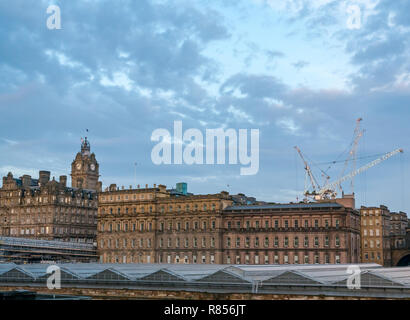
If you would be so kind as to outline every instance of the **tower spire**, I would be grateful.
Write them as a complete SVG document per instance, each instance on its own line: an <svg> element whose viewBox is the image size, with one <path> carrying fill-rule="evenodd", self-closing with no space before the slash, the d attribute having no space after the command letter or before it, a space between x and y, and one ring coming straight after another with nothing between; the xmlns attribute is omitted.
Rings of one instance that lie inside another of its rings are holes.
<svg viewBox="0 0 410 320"><path fill-rule="evenodd" d="M82 142L81 147L81 151L82 155L89 155L90 153L90 144L88 140L87 141L87 137L84 138L86 139L81 139Z"/></svg>

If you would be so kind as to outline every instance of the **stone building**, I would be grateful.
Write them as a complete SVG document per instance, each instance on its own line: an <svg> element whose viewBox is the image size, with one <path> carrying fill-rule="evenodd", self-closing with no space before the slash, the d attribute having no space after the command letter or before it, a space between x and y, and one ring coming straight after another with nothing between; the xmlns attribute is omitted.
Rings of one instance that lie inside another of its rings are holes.
<svg viewBox="0 0 410 320"><path fill-rule="evenodd" d="M115 185L111 185L108 190L100 194L97 244L101 262L126 263L219 263L222 259L222 246L220 234L223 209L233 203L227 192L211 195L195 195L179 193L174 190L166 190L166 186L160 185L152 188L120 189Z"/></svg>
<svg viewBox="0 0 410 320"><path fill-rule="evenodd" d="M397 213L395 212L391 212L390 214L391 228L390 232L391 248L394 249L403 249L407 248L406 234L406 230L408 226L408 218L406 213L402 212Z"/></svg>
<svg viewBox="0 0 410 320"><path fill-rule="evenodd" d="M72 165L72 187L67 187L67 176L60 176L57 182L54 177L50 179L50 171L40 171L38 180L28 175L24 175L18 179L13 177L11 172L4 178L0 193L0 235L5 236L52 240L93 243L96 237L97 211L98 204L97 193L101 185L98 181L98 165L94 154L90 154L90 145L86 138L82 141L81 150L77 155Z"/></svg>
<svg viewBox="0 0 410 320"><path fill-rule="evenodd" d="M391 215L389 209L385 206L381 205L380 207L366 207L362 206L360 210L361 218L361 232L362 250L361 261L364 263L377 263L386 266L390 266L392 261L391 252L390 234L391 232Z"/></svg>
<svg viewBox="0 0 410 320"><path fill-rule="evenodd" d="M360 259L360 220L359 213L353 209L347 208L336 202L325 203L281 204L255 206L235 206L225 208L223 216L223 250L224 259L223 263L230 264L323 264L358 263Z"/></svg>
<svg viewBox="0 0 410 320"><path fill-rule="evenodd" d="M357 263L360 258L360 217L358 212L335 202L323 203L274 205L258 204L254 199L239 195L233 196L226 192L206 195L195 195L167 190L164 185L133 189L118 188L113 185L99 195L98 229L97 242L100 261L106 263L173 263L234 264L335 263Z"/></svg>

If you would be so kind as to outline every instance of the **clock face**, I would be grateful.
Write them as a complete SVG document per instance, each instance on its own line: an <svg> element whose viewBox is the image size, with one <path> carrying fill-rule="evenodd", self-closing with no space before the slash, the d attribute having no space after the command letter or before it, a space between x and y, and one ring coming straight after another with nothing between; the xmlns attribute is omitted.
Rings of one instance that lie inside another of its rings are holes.
<svg viewBox="0 0 410 320"><path fill-rule="evenodd" d="M76 166L76 167L79 171L81 168L81 163L77 163Z"/></svg>
<svg viewBox="0 0 410 320"><path fill-rule="evenodd" d="M91 163L90 168L93 172L95 169L95 165L93 164L92 165Z"/></svg>

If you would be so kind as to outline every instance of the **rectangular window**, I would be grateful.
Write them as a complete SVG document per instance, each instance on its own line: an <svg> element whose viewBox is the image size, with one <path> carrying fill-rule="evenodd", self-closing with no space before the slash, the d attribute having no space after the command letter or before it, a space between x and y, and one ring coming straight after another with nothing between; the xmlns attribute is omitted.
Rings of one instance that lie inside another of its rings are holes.
<svg viewBox="0 0 410 320"><path fill-rule="evenodd" d="M340 246L340 240L339 236L336 236L335 240L335 244L337 247Z"/></svg>
<svg viewBox="0 0 410 320"><path fill-rule="evenodd" d="M340 257L341 256L337 255L335 257L335 262L336 264L340 264Z"/></svg>

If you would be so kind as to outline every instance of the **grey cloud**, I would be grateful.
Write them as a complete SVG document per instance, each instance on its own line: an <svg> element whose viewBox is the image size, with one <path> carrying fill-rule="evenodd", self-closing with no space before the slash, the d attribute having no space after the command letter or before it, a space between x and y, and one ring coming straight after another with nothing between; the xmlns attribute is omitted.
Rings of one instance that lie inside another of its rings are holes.
<svg viewBox="0 0 410 320"><path fill-rule="evenodd" d="M275 97L279 97L287 90L287 86L278 79L272 76L262 75L256 75L238 74L233 76L224 83L221 87L220 91L225 92L226 90L231 91L237 88L243 94L247 94L255 98Z"/></svg>
<svg viewBox="0 0 410 320"><path fill-rule="evenodd" d="M266 50L265 53L269 61L272 61L276 59L284 57L286 55L283 52L274 50Z"/></svg>
<svg viewBox="0 0 410 320"><path fill-rule="evenodd" d="M304 68L308 66L310 63L306 61L301 60L292 64L295 68L299 70Z"/></svg>

